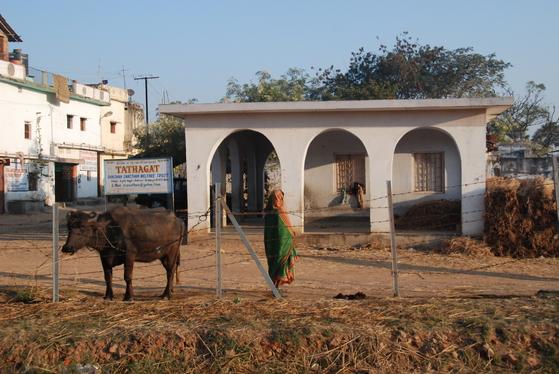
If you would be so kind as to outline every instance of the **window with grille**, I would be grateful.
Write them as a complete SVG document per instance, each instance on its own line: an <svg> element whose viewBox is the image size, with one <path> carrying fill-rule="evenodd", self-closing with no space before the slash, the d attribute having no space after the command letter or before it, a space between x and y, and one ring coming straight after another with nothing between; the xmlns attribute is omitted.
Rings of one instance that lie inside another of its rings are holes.
<svg viewBox="0 0 559 374"><path fill-rule="evenodd" d="M24 138L27 139L31 139L31 123L27 122L25 122L24 127Z"/></svg>
<svg viewBox="0 0 559 374"><path fill-rule="evenodd" d="M80 118L80 130L82 131L86 131L86 118Z"/></svg>
<svg viewBox="0 0 559 374"><path fill-rule="evenodd" d="M343 189L348 191L353 188L355 181L365 186L365 154L335 154L336 172L336 193Z"/></svg>
<svg viewBox="0 0 559 374"><path fill-rule="evenodd" d="M114 134L116 133L116 129L117 123L115 122L110 122L110 133Z"/></svg>
<svg viewBox="0 0 559 374"><path fill-rule="evenodd" d="M72 129L73 127L73 116L71 115L67 115L67 129Z"/></svg>
<svg viewBox="0 0 559 374"><path fill-rule="evenodd" d="M435 153L414 153L415 192L444 192L444 152L437 152Z"/></svg>

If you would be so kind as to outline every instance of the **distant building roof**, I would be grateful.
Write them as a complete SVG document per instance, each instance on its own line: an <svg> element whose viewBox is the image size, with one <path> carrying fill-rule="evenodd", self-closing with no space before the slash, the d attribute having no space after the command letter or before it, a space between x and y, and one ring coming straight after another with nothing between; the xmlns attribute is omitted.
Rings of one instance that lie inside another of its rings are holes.
<svg viewBox="0 0 559 374"><path fill-rule="evenodd" d="M20 36L16 34L16 33L3 17L0 14L0 31L6 35L8 36L8 41L11 42L21 42L23 41Z"/></svg>

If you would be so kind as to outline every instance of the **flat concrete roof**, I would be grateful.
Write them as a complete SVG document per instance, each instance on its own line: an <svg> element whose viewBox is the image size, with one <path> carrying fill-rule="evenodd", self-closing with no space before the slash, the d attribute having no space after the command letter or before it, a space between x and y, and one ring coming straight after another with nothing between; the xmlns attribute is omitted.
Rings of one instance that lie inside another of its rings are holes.
<svg viewBox="0 0 559 374"><path fill-rule="evenodd" d="M184 118L193 115L248 113L274 113L313 112L374 111L400 111L423 110L453 110L476 109L485 109L488 122L514 104L514 97L493 97L489 98L430 99L412 100L373 100L351 101L309 101L287 102L256 102L234 103L188 104L159 104L159 113Z"/></svg>

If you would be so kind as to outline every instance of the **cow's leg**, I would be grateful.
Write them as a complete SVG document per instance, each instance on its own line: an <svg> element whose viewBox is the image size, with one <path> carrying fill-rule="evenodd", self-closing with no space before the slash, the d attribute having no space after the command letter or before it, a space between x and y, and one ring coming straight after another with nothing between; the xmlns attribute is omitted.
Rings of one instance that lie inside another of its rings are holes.
<svg viewBox="0 0 559 374"><path fill-rule="evenodd" d="M113 274L113 270L112 266L102 259L102 263L106 285L106 292L104 298L104 299L113 300L114 297L112 285Z"/></svg>
<svg viewBox="0 0 559 374"><path fill-rule="evenodd" d="M165 290L161 296L162 300L168 298L170 301L173 290L173 277L177 269L177 251L172 251L160 259L162 264L166 270L167 276L167 284Z"/></svg>
<svg viewBox="0 0 559 374"><path fill-rule="evenodd" d="M124 277L126 284L126 292L123 301L132 301L134 296L132 281L133 275L133 268L135 259L134 256L127 255L124 262Z"/></svg>

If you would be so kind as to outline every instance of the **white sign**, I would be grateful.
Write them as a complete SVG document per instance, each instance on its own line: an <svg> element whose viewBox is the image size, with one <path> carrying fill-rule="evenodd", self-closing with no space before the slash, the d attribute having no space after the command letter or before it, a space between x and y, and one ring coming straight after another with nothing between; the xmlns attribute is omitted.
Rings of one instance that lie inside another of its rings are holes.
<svg viewBox="0 0 559 374"><path fill-rule="evenodd" d="M83 171L97 171L97 152L84 150L80 150L80 159L84 160L84 163L80 164L80 169Z"/></svg>
<svg viewBox="0 0 559 374"><path fill-rule="evenodd" d="M5 166L4 169L5 176L8 186L9 191L29 191L28 168L28 164L20 165L16 164L15 166Z"/></svg>
<svg viewBox="0 0 559 374"><path fill-rule="evenodd" d="M131 159L109 160L104 160L105 180L104 187L105 191L105 195L122 194L151 193L172 193L173 170L171 158L154 158L152 159Z"/></svg>

